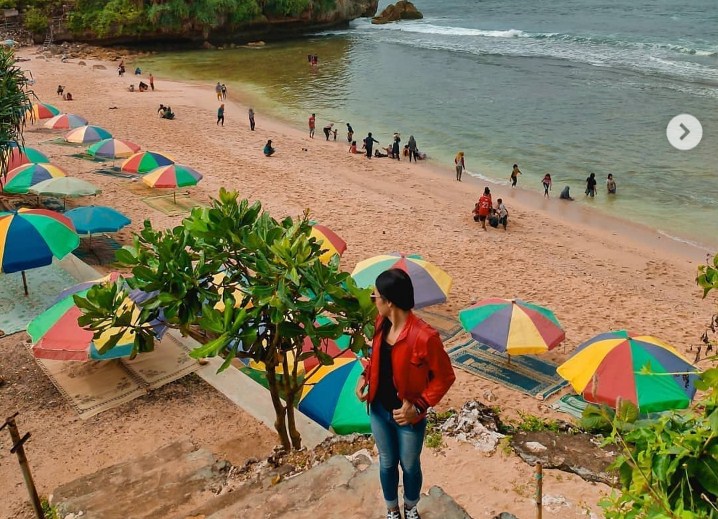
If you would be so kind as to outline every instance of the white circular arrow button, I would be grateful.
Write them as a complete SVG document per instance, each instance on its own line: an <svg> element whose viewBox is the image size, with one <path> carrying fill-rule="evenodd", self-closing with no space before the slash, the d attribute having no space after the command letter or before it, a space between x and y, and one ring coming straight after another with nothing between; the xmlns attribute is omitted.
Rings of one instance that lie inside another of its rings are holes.
<svg viewBox="0 0 718 519"><path fill-rule="evenodd" d="M696 147L701 142L703 131L702 126L699 120L690 114L681 114L672 118L668 124L666 130L666 135L669 142L674 148L684 151L690 150Z"/></svg>

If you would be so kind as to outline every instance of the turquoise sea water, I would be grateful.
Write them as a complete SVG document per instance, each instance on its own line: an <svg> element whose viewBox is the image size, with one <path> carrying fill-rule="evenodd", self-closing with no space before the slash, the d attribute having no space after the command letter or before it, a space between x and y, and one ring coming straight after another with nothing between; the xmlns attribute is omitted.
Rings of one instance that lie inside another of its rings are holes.
<svg viewBox="0 0 718 519"><path fill-rule="evenodd" d="M554 197L567 184L578 202L657 229L661 232L714 247L718 245L718 2L711 0L617 2L613 0L481 0L415 1L425 16L423 20L376 26L365 20L354 21L349 29L324 32L299 41L268 44L265 48L159 54L143 60L142 67L163 75L213 84L218 80L250 92L256 110L272 113L304 128L309 113L316 112L318 124L351 122L359 137L370 131L385 145L396 130L406 139L413 133L421 150L449 169L456 151L464 150L470 173L506 182L512 163L518 163L524 174L519 181L520 188L540 191L540 180L548 171L554 179ZM691 113L703 123L703 141L692 151L677 151L668 143L665 131L670 118L681 113ZM585 177L595 171L601 188L597 199L584 199ZM618 196L606 197L603 181L612 172L618 183ZM318 54L319 67L309 67L306 54Z"/></svg>

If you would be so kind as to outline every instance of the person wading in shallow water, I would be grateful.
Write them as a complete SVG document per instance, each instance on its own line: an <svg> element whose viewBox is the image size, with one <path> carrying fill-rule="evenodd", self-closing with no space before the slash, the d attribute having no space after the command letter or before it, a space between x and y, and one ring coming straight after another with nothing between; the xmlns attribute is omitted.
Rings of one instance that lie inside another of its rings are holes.
<svg viewBox="0 0 718 519"><path fill-rule="evenodd" d="M419 318L411 311L414 306L414 291L412 282L407 273L399 269L391 269L377 276L373 297L378 311L372 347L372 354L365 372L360 377L356 387L358 400L368 402L372 432L379 452L380 481L387 508L387 519L401 519L398 497L399 465L403 472L404 502L404 519L421 519L417 510L423 478L420 460L426 426L426 411L441 400L456 379L453 368L437 331Z"/></svg>

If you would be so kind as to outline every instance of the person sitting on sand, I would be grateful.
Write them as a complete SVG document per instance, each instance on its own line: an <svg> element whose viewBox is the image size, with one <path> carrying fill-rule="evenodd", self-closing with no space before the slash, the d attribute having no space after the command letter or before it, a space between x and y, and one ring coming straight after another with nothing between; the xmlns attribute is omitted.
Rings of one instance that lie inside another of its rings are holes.
<svg viewBox="0 0 718 519"><path fill-rule="evenodd" d="M67 101L73 101L72 93L68 92L67 93L63 95L63 99Z"/></svg>
<svg viewBox="0 0 718 519"><path fill-rule="evenodd" d="M381 153L378 149L376 150L374 150L374 157L377 158L385 158L389 156L388 154Z"/></svg>
<svg viewBox="0 0 718 519"><path fill-rule="evenodd" d="M149 86L145 83L141 81L140 80L139 87L139 92L143 92L148 90L149 88Z"/></svg>
<svg viewBox="0 0 718 519"><path fill-rule="evenodd" d="M162 104L160 104L158 109L157 112L159 114L164 113L166 107Z"/></svg>
<svg viewBox="0 0 718 519"><path fill-rule="evenodd" d="M135 75L141 75L142 73L140 67L136 67L135 71L134 72Z"/></svg>
<svg viewBox="0 0 718 519"><path fill-rule="evenodd" d="M362 153L358 150L357 149L357 145L356 141L352 141L352 142L349 149L349 153L353 154L357 154Z"/></svg>
<svg viewBox="0 0 718 519"><path fill-rule="evenodd" d="M392 158L394 158L393 147L393 145L389 145L389 146L384 147L380 147L386 152L386 155L383 155Z"/></svg>
<svg viewBox="0 0 718 519"><path fill-rule="evenodd" d="M572 201L575 199L574 198L570 196L570 188L569 186L565 186L561 193L559 199L564 200Z"/></svg>
<svg viewBox="0 0 718 519"><path fill-rule="evenodd" d="M263 152L266 157L269 157L274 154L276 150L272 146L272 140L268 140L265 146L264 147Z"/></svg>
<svg viewBox="0 0 718 519"><path fill-rule="evenodd" d="M62 96L64 91L64 87L62 85L58 85L57 90L57 95Z"/></svg>
<svg viewBox="0 0 718 519"><path fill-rule="evenodd" d="M164 108L161 117L167 119L171 120L174 119L175 115L169 106L165 107Z"/></svg>
<svg viewBox="0 0 718 519"><path fill-rule="evenodd" d="M134 84L131 84L128 89L130 93L131 92L135 92L135 89Z"/></svg>

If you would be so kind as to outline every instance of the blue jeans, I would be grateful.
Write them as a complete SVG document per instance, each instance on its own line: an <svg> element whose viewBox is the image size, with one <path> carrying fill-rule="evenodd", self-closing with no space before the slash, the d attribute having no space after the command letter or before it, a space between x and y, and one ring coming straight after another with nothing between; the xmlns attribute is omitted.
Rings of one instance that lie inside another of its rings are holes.
<svg viewBox="0 0 718 519"><path fill-rule="evenodd" d="M411 507L418 503L423 479L421 469L420 458L426 426L426 418L413 425L400 426L394 420L391 412L387 411L380 402L371 403L370 412L371 429L379 452L380 472L380 477L384 498L388 508L398 507L399 464L403 470L404 502L406 506Z"/></svg>

